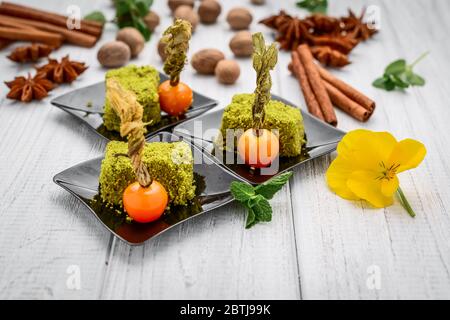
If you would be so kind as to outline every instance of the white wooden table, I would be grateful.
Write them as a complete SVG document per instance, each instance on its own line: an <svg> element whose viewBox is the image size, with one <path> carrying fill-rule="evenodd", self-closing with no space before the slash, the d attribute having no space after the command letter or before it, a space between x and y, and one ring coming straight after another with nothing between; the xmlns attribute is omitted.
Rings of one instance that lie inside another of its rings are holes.
<svg viewBox="0 0 450 320"><path fill-rule="evenodd" d="M401 184L417 213L416 219L410 218L398 203L383 210L370 209L365 203L352 203L335 196L326 186L324 175L334 154L295 169L294 179L273 199L274 217L271 223L258 225L249 230L244 230L245 210L233 204L187 222L140 247L130 247L111 235L80 202L52 182L53 175L70 166L102 154L105 144L74 118L50 105L49 100L59 94L103 80L104 71L96 60L96 49L64 46L53 55L59 58L69 53L71 58L87 62L89 68L73 85L64 85L51 92L51 97L41 102L22 104L5 99L6 86L1 85L0 124L0 298L67 299L141 299L214 299L316 299L369 299L450 298L450 178L448 126L450 122L450 84L448 80L450 45L448 41L450 2L445 0L387 1L370 1L330 0L329 14L344 15L349 6L358 12L364 4L378 5L381 11L381 31L374 39L361 44L351 53L352 64L337 72L340 77L359 88L377 101L377 110L368 123L362 124L338 111L339 127L345 131L361 127L392 132L399 139L410 137L423 141L429 150L424 163L417 169L401 175ZM208 47L221 49L231 58L228 43L233 34L225 23L225 13L234 5L250 6L255 16L251 31L265 31L266 39L271 39L269 30L255 22L283 8L303 16L305 11L295 8L294 1L268 0L265 6L252 6L249 1L222 1L223 11L218 24L210 26L200 25L192 40L190 53ZM379 76L387 63L401 57L412 60L428 49L432 52L416 69L428 81L424 87L389 93L373 88L370 82ZM182 77L195 89L218 99L223 108L235 92L252 92L255 78L250 59L238 59L243 74L235 86L222 86L210 77L196 75L189 65ZM299 105L304 104L298 85L286 69L290 54L281 51L277 68L273 75L273 92ZM153 65L163 69L155 48L161 32L171 21L165 0L156 0L153 8L162 17L162 22L136 63ZM112 18L113 10L109 1L34 0L21 2L64 13L68 5L77 3L84 14L95 9L103 10ZM32 70L30 66L21 66L6 59L9 48L0 52L2 82ZM115 27L109 24L97 46L115 37Z"/></svg>

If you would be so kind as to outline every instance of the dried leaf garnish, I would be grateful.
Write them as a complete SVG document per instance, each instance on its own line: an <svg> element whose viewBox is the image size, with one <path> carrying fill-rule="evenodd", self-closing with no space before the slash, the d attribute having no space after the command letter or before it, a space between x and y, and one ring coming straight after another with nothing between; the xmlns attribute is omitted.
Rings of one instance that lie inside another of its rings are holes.
<svg viewBox="0 0 450 320"><path fill-rule="evenodd" d="M252 111L254 129L261 129L265 116L265 106L270 100L271 96L270 92L272 84L271 80L270 71L275 67L278 57L278 52L274 43L267 47L262 33L257 33L252 36L254 52L253 55L253 67L257 74L257 85L255 91L255 99L253 104Z"/></svg>
<svg viewBox="0 0 450 320"><path fill-rule="evenodd" d="M16 78L12 81L6 82L4 83L10 88L10 92L7 94L7 98L12 99L19 100L23 102L29 102L34 99L36 100L40 100L47 96L49 91L53 89L54 85L51 81L47 80L42 74L37 74L32 78L30 74L26 77L21 76Z"/></svg>
<svg viewBox="0 0 450 320"><path fill-rule="evenodd" d="M183 69L187 59L187 52L189 48L189 41L191 37L192 27L188 21L180 19L177 19L170 27L166 29L163 35L162 42L166 44L165 53L167 57L164 63L164 72L170 76L170 82L172 86L177 85L180 79L180 74Z"/></svg>
<svg viewBox="0 0 450 320"><path fill-rule="evenodd" d="M10 60L21 63L30 62L36 62L41 58L46 57L50 54L53 49L52 47L44 44L37 44L33 43L33 44L25 46L18 47L14 49L8 57Z"/></svg>
<svg viewBox="0 0 450 320"><path fill-rule="evenodd" d="M82 73L88 68L83 62L71 61L67 55L59 62L55 59L49 59L48 63L42 66L37 68L37 72L44 75L45 78L56 83L71 83Z"/></svg>

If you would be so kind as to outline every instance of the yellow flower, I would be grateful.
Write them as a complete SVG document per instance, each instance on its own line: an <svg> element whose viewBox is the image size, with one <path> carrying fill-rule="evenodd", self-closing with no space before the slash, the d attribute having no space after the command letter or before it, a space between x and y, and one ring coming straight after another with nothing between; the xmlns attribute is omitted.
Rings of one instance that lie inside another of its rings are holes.
<svg viewBox="0 0 450 320"><path fill-rule="evenodd" d="M406 139L398 142L389 132L375 132L367 130L359 129L347 133L337 147L338 156L331 164L326 173L327 182L330 188L340 197L350 200L364 199L377 208L392 205L394 192L398 192L402 204L406 207L410 207L399 186L398 173L417 167L425 157L426 149L422 143L412 139ZM414 212L409 212L412 216Z"/></svg>

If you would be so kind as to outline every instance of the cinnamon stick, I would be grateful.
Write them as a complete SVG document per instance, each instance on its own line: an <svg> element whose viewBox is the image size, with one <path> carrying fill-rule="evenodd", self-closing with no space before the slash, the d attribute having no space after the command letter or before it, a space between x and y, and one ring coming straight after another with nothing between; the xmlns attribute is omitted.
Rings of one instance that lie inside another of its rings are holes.
<svg viewBox="0 0 450 320"><path fill-rule="evenodd" d="M338 125L337 124L337 118L330 99L324 84L321 78L318 70L316 65L313 60L313 57L309 49L308 45L305 44L298 46L297 52L299 53L300 60L303 65L312 90L319 104L324 117L324 121L334 126Z"/></svg>
<svg viewBox="0 0 450 320"><path fill-rule="evenodd" d="M333 104L346 113L358 120L364 122L368 120L372 113L367 110L359 104L351 99L342 92L327 81L323 79L323 82Z"/></svg>
<svg viewBox="0 0 450 320"><path fill-rule="evenodd" d="M296 51L292 51L291 55L292 57L292 63L291 68L294 75L298 78L301 90L302 90L303 94L309 113L322 120L325 120L319 104L313 92L308 80L305 69L302 63L301 63L299 55Z"/></svg>
<svg viewBox="0 0 450 320"><path fill-rule="evenodd" d="M95 45L97 38L91 35L87 34L74 30L70 30L64 27L56 26L49 23L31 20L8 16L0 14L0 20L6 23L16 24L26 26L32 27L38 29L56 33L62 35L66 41L75 45L86 47L91 47Z"/></svg>
<svg viewBox="0 0 450 320"><path fill-rule="evenodd" d="M19 40L28 41L39 42L51 45L56 47L60 46L64 38L59 34L46 32L38 30L34 30L20 29L8 27L0 27L0 38L12 40Z"/></svg>
<svg viewBox="0 0 450 320"><path fill-rule="evenodd" d="M359 104L371 113L374 111L376 105L374 101L369 98L359 91L343 81L339 79L322 67L317 65L321 78L325 80L351 99Z"/></svg>
<svg viewBox="0 0 450 320"><path fill-rule="evenodd" d="M18 22L7 20L9 19L3 19L0 14L1 19L0 20L0 26L7 27L15 28L19 29L30 30L36 30L36 28L26 25L24 25Z"/></svg>
<svg viewBox="0 0 450 320"><path fill-rule="evenodd" d="M63 15L58 14L22 5L20 5L4 1L0 5L0 13L12 16L14 16L26 19L44 22L66 28L67 30L67 17ZM84 20L80 20L80 27L79 31L92 35L98 38L102 34L103 27L101 23Z"/></svg>

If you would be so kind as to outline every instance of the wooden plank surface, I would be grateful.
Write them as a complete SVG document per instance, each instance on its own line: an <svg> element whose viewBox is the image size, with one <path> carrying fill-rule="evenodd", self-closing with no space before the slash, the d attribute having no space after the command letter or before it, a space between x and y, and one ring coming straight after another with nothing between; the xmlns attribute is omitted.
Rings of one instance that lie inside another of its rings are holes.
<svg viewBox="0 0 450 320"><path fill-rule="evenodd" d="M450 44L446 40L450 24L444 15L450 8L450 3L444 0L386 1L332 1L328 12L333 15L345 14L347 6L359 11L364 4L378 6L381 14L381 31L374 39L360 45L351 53L352 64L337 73L340 77L359 88L377 101L377 110L369 122L363 125L338 111L339 127L346 130L364 127L376 130L388 130L400 138L412 137L424 142L428 150L426 160L417 170L401 175L401 183L417 213L416 219L410 219L398 204L383 210L373 210L363 203L349 203L329 192L323 176L334 155L317 160L295 170L294 179L273 199L274 221L244 231L245 210L234 204L187 222L140 247L130 247L111 236L79 202L54 184L51 179L54 174L81 161L101 155L105 144L73 118L50 105L48 101L23 105L2 98L0 104L0 217L3 228L0 237L0 298L128 299L133 298L159 299L176 298L280 299L341 298L395 299L400 298L450 298L450 242L449 191L450 168L446 157L450 150L450 143L446 136L449 117L450 85L448 80ZM268 40L272 33L255 22L283 8L301 15L306 13L295 8L294 1L267 1L266 6L252 6L249 1L222 1L223 11L216 26L199 25L192 41L190 54L207 47L222 49L228 58L233 58L228 43L233 34L225 23L225 14L229 8L239 5L251 8L254 14L251 30L264 32ZM371 87L372 80L381 74L385 65L396 58L404 57L411 61L427 49L432 53L416 68L427 80L426 87L409 89L407 93L387 93ZM250 59L238 59L241 69L241 77L235 86L220 86L212 77L196 75L189 64L182 76L192 87L213 97L224 107L235 92L252 92L255 79ZM72 59L86 61L90 67L74 84L62 86L51 93L51 97L102 80L105 71L96 61L96 49L64 46L53 55L60 58L69 52ZM299 105L305 105L297 83L287 71L288 53L282 51L273 78L273 92ZM138 64L150 63L160 69L162 65L155 49L161 33L171 20L165 1L156 0L153 8L163 21L139 58L131 62ZM2 66L1 80L5 81L30 70L30 65L20 66L6 60L7 50L0 51ZM72 1L33 0L20 2L63 13ZM113 11L109 1L85 1L77 1L83 14L100 8L112 19ZM115 28L109 24L96 48L114 38ZM80 273L80 289L71 282L78 269ZM373 288L370 281L379 274L381 288ZM7 95L6 86L1 86L1 97Z"/></svg>

